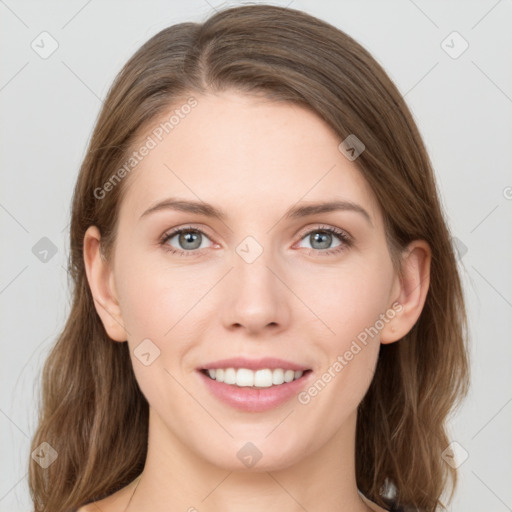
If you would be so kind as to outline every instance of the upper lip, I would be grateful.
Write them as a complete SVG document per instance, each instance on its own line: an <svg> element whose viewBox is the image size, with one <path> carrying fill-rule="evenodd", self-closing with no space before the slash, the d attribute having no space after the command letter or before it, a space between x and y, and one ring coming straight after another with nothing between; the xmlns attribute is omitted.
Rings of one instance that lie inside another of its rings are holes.
<svg viewBox="0 0 512 512"><path fill-rule="evenodd" d="M258 359L249 359L241 357L232 358L219 360L208 363L197 369L201 370L203 369L236 368L244 368L253 370L264 369L276 369L280 368L284 370L305 371L311 368L303 365L277 358L270 357L266 357Z"/></svg>

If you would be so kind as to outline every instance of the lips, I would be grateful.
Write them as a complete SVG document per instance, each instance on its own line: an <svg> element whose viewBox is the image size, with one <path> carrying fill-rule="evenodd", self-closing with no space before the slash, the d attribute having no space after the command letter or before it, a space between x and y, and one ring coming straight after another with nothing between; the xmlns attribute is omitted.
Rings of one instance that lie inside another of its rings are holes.
<svg viewBox="0 0 512 512"><path fill-rule="evenodd" d="M257 359L251 359L240 357L219 360L206 363L205 365L196 369L201 370L235 368L246 368L254 371L264 369L276 369L280 368L284 370L303 371L311 369L310 367L282 359L278 358L268 357Z"/></svg>
<svg viewBox="0 0 512 512"><path fill-rule="evenodd" d="M315 378L312 369L300 364L282 359L276 358L249 359L240 357L213 361L197 368L197 373L203 384L213 397L228 406L241 411L253 413L262 412L273 409L290 401ZM209 371L229 368L238 370L243 368L257 372L259 370L283 370L297 372L298 378L290 382L286 381L280 384L262 388L250 387L243 387L218 381L208 376Z"/></svg>

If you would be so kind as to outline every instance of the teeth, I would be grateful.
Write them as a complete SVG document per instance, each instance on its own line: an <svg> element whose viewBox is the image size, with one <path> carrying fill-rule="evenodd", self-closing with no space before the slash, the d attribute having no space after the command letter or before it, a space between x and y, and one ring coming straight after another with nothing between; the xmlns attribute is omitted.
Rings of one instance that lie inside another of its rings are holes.
<svg viewBox="0 0 512 512"><path fill-rule="evenodd" d="M263 388L290 382L298 379L303 375L303 371L298 371L278 369L262 369L255 371L244 368L234 369L236 368L228 368L224 369L211 369L207 370L209 376L213 379L224 383L241 387L261 387Z"/></svg>
<svg viewBox="0 0 512 512"><path fill-rule="evenodd" d="M235 384L236 382L236 372L234 368L226 368L224 372L224 383L229 384Z"/></svg>

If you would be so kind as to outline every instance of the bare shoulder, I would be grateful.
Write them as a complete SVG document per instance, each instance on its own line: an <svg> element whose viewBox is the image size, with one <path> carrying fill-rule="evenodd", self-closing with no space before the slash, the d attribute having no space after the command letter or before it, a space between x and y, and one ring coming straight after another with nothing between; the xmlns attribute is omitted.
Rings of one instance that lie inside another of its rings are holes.
<svg viewBox="0 0 512 512"><path fill-rule="evenodd" d="M124 512L132 495L135 481L109 496L103 499L85 505L79 508L76 512Z"/></svg>
<svg viewBox="0 0 512 512"><path fill-rule="evenodd" d="M93 502L83 506L76 511L78 512L120 512L124 509L120 500L114 503L108 498ZM127 503L126 500L125 507Z"/></svg>
<svg viewBox="0 0 512 512"><path fill-rule="evenodd" d="M135 481L124 488L106 498L86 505L77 510L77 512L123 512L126 508L132 494ZM375 512L388 512L387 510L379 506L362 495L361 497L371 510Z"/></svg>
<svg viewBox="0 0 512 512"><path fill-rule="evenodd" d="M114 508L110 502L107 497L107 499L96 501L83 506L76 511L79 512L116 512L122 510L120 507Z"/></svg>
<svg viewBox="0 0 512 512"><path fill-rule="evenodd" d="M85 505L77 510L77 512L93 512L94 509L93 510L92 505ZM96 509L96 512L97 512L98 509ZM97 507L93 507L95 508Z"/></svg>
<svg viewBox="0 0 512 512"><path fill-rule="evenodd" d="M76 511L79 512L94 512L92 511L98 512L99 509L94 505L96 504L90 504L81 507Z"/></svg>
<svg viewBox="0 0 512 512"><path fill-rule="evenodd" d="M123 512L128 504L131 493L129 491L132 487L132 483L130 485L102 500L85 505L76 511L79 512ZM389 512L375 503L362 496L363 501L367 504L369 508L375 512Z"/></svg>

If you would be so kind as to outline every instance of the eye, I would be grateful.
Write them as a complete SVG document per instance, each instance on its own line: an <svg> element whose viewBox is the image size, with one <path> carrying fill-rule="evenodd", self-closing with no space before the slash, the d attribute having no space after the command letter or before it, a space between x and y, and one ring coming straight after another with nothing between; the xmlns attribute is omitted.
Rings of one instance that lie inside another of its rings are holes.
<svg viewBox="0 0 512 512"><path fill-rule="evenodd" d="M204 247L202 243L205 238L209 239L207 235L200 229L192 227L185 227L183 228L175 229L169 232L165 233L160 243L164 248L170 252L186 256L195 255L195 251ZM173 238L176 238L176 242L179 246L178 248L171 246L170 243Z"/></svg>
<svg viewBox="0 0 512 512"><path fill-rule="evenodd" d="M320 226L315 229L311 230L301 237L301 240L307 239L311 245L308 254L315 255L320 254L323 256L338 253L353 245L353 239L349 234L339 229L328 226ZM165 233L160 242L164 249L171 253L186 256L193 256L197 255L197 250L205 248L203 242L210 239L201 229L190 226L186 227L178 228ZM330 247L334 239L338 239L339 243L333 248ZM175 237L178 247L169 244Z"/></svg>
<svg viewBox="0 0 512 512"><path fill-rule="evenodd" d="M312 251L309 251L310 254L319 253L322 255L328 255L338 253L353 245L353 238L345 232L333 227L326 226L322 226L308 232L301 239L307 239L311 245ZM339 242L334 248L330 248L334 238L338 238Z"/></svg>

